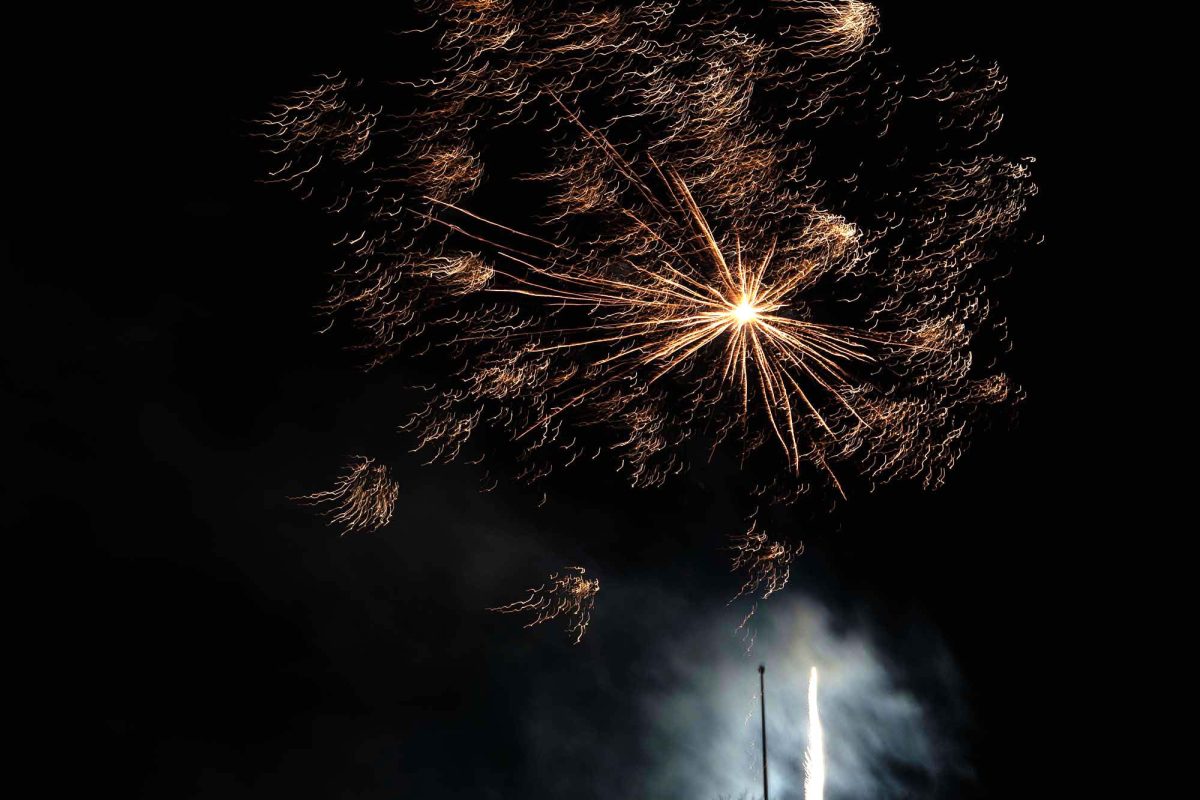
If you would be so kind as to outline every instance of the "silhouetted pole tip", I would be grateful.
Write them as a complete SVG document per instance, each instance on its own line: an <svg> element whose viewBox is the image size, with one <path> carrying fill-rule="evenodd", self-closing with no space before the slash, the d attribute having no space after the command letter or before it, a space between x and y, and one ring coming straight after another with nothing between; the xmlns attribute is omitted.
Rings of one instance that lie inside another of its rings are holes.
<svg viewBox="0 0 1200 800"><path fill-rule="evenodd" d="M765 665L760 663L758 670L760 677L760 709L762 741L763 781L763 800L768 800L769 796L768 787L767 744L767 736L765 714Z"/></svg>

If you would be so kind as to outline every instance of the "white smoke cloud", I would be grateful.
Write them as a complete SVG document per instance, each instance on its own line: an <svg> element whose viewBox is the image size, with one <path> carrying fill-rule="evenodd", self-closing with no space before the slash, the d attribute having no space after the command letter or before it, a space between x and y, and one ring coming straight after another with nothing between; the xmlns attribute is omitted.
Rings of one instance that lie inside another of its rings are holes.
<svg viewBox="0 0 1200 800"><path fill-rule="evenodd" d="M826 795L829 800L864 798L880 800L913 796L915 790L926 798L958 768L954 748L948 742L947 722L960 714L953 671L942 648L914 655L909 664L884 651L866 624L842 621L814 598L779 596L753 620L758 627L754 649L748 654L729 639L729 625L698 626L694 638L682 647L672 646L666 662L672 671L672 692L645 704L646 721L653 727L655 751L669 756L651 778L646 797L702 797L760 795L761 763L757 662L766 664L767 733L771 796L778 798L802 798L808 722L807 683L811 666L820 669L820 705L826 737L827 768ZM909 688L913 671L945 677L939 697L921 698Z"/></svg>
<svg viewBox="0 0 1200 800"><path fill-rule="evenodd" d="M957 674L943 646L919 623L900 631L880 631L864 614L842 615L813 598L794 593L773 597L753 619L758 634L751 653L733 632L743 613L740 609L681 607L677 598L664 599L655 613L638 621L656 632L644 662L629 666L650 674L637 701L637 752L620 749L600 738L582 747L599 761L591 766L603 784L590 786L586 796L694 800L761 797L761 758L757 664L766 664L767 730L771 797L775 800L803 799L808 720L807 685L812 666L820 670L820 702L827 758L826 800L890 800L902 798L957 798L969 774L955 742L964 724ZM564 755L565 742L546 744L544 718L534 721L547 762ZM689 624L670 634L673 623L691 617ZM559 738L579 737L581 726L577 725Z"/></svg>

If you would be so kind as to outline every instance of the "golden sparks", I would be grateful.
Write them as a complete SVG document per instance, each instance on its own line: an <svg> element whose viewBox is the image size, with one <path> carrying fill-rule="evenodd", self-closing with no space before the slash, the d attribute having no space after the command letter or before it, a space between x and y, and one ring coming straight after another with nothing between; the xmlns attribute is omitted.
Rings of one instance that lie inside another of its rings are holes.
<svg viewBox="0 0 1200 800"><path fill-rule="evenodd" d="M343 535L354 532L375 531L387 525L392 518L399 490L398 483L392 479L388 467L364 456L354 456L332 489L293 498L298 503L316 508L319 513L326 517L330 525L340 528Z"/></svg>
<svg viewBox="0 0 1200 800"><path fill-rule="evenodd" d="M567 632L573 639L573 644L578 644L582 639L590 622L596 596L600 588L599 579L585 577L586 571L583 567L568 566L560 573L552 573L542 585L529 590L526 598L512 603L488 609L502 614L527 613L533 616L524 627L529 628L563 616L568 620Z"/></svg>
<svg viewBox="0 0 1200 800"><path fill-rule="evenodd" d="M734 599L755 595L760 599L765 600L775 593L784 589L789 581L792 561L804 552L803 544L794 544L769 538L766 532L757 529L757 523L753 523L746 533L733 537L732 546L733 551L732 570L744 574L743 583ZM739 629L745 626L753 613L753 609L743 621Z"/></svg>
<svg viewBox="0 0 1200 800"><path fill-rule="evenodd" d="M426 0L426 23L407 36L430 55L429 71L378 87L337 74L277 103L260 129L276 162L268 178L316 201L347 224L338 245L344 257L322 310L360 332L368 366L379 367L402 353L422 372L421 398L399 425L428 460L488 462L490 486L500 475L531 484L602 456L633 486L655 487L721 452L756 485L748 493L765 502L790 502L819 485L844 496L902 478L937 488L968 445L976 420L1021 394L999 367L1011 341L988 291L1009 260L1027 201L1035 192L1028 159L1010 159L988 150L1005 81L995 66L967 58L914 77L904 75L891 47L879 47L879 13L869 2L793 0L740 4L650 0L622 7L554 2L535 8L502 0Z"/></svg>

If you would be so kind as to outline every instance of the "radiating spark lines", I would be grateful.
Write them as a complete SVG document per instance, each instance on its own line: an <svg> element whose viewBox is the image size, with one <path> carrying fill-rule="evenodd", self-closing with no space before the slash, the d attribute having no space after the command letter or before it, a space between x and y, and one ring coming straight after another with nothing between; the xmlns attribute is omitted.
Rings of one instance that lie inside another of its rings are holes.
<svg viewBox="0 0 1200 800"><path fill-rule="evenodd" d="M497 269L499 279L490 291L531 297L563 307L586 307L597 322L581 330L548 330L565 335L561 342L525 348L525 353L546 353L599 346L613 347L612 352L591 362L599 371L582 390L537 421L522 434L546 425L551 417L579 403L614 380L627 377L635 368L647 368L649 385L718 344L723 354L712 363L724 384L735 384L745 413L753 390L758 394L764 413L795 470L799 470L803 450L797 438L796 410L801 408L832 434L830 427L809 397L815 386L831 394L853 414L852 402L844 393L847 363L874 361L866 345L886 343L882 337L786 316L791 296L807 279L814 265L808 260L782 266L773 262L775 248L770 245L757 263L747 262L739 241L732 260L727 259L684 181L673 173L669 181L677 193L671 198L685 211L700 245L694 250L708 262L703 268L693 266L678 247L670 247L676 258L649 268L634 264L629 278L590 274L567 262L544 268L502 250L500 254L528 268L529 277ZM499 334L497 338L539 335L537 331Z"/></svg>

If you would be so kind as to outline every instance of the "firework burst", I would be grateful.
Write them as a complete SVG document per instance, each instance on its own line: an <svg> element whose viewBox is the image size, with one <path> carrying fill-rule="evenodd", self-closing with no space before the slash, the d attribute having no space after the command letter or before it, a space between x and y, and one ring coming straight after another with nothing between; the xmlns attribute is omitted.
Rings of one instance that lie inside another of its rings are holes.
<svg viewBox="0 0 1200 800"><path fill-rule="evenodd" d="M1035 191L1028 159L1011 159L989 150L1006 81L995 65L968 58L908 77L882 36L879 12L868 3L791 0L751 3L650 0L635 5L550 3L530 7L501 0L429 0L410 44L430 54L428 73L377 86L334 74L276 104L260 129L276 162L268 178L312 199L346 222L342 265L321 310L358 331L368 366L378 367L400 355L425 365L425 396L399 424L430 462L487 462L489 487L499 475L534 484L578 463L606 458L632 486L658 487L702 458L723 453L757 484L747 492L756 502L791 502L817 487L844 496L902 478L936 489L965 450L977 421L1021 395L1000 367L1011 340L988 292L1014 253L1026 204ZM752 529L734 561L749 576L741 594L778 591L799 546L786 545L774 556Z"/></svg>
<svg viewBox="0 0 1200 800"><path fill-rule="evenodd" d="M506 431L518 449L511 476L533 483L578 460L608 453L633 486L657 486L688 467L687 442L729 443L743 463L772 448L779 455L761 494L791 500L814 484L814 473L840 493L847 473L876 484L904 477L937 487L964 447L981 408L1011 399L1014 389L994 364L1008 341L987 297L986 265L1010 237L1033 190L1027 162L1007 160L982 149L1001 119L994 105L1004 81L994 67L967 59L910 81L873 46L880 25L875 8L863 2L777 2L758 9L695 3L645 3L630 9L561 7L525 12L506 2L431 2L433 70L429 78L393 86L395 112L359 83L335 75L277 105L263 129L280 161L271 177L353 222L342 243L348 259L324 307L336 318L345 313L365 333L370 365L435 351L458 362L403 424L432 461L455 460L481 426ZM483 127L520 129L514 157L530 167L502 197L482 190L489 165L480 148ZM915 148L901 130L932 142Z"/></svg>
<svg viewBox="0 0 1200 800"><path fill-rule="evenodd" d="M875 361L868 346L888 344L888 338L791 316L796 294L830 255L841 251L854 234L852 226L827 214L810 220L816 230L809 230L812 256L777 265L773 242L753 264L735 237L734 252L727 257L684 181L675 173L659 175L674 190L671 199L690 224L690 232L663 213L669 240L636 217L666 248L662 262L630 263L627 277L581 270L567 253L563 263L543 267L500 249L499 254L527 268L526 275L497 270L500 280L490 291L531 297L558 307L584 307L595 321L582 329L549 331L557 336L555 342L523 348L528 355L601 348L585 381L519 435L545 428L553 418L624 380L643 374L648 387L668 375L693 372L693 361L707 362L698 372L700 386L728 390L740 397L742 423L748 423L752 394L794 471L800 471L804 448L798 434L797 412L804 413L831 435L833 431L810 394L822 390L855 416L846 363ZM542 331L493 334L497 340L543 336Z"/></svg>

